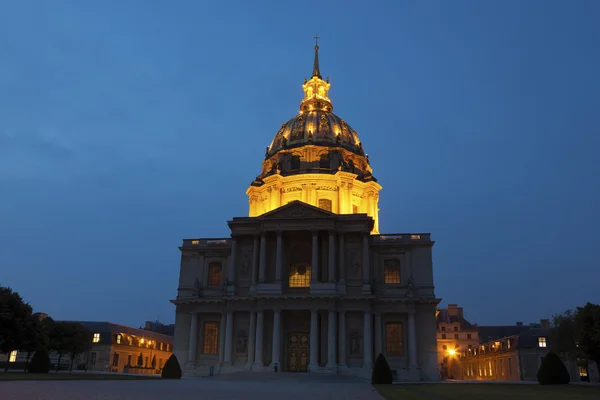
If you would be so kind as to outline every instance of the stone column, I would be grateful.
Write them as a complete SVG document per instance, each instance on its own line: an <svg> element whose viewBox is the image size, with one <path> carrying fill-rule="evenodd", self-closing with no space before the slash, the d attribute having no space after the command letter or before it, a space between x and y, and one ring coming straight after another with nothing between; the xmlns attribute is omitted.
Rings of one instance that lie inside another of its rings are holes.
<svg viewBox="0 0 600 400"><path fill-rule="evenodd" d="M197 338L198 330L198 314L195 313L191 315L191 321L189 338L188 357L188 362L195 363L196 359L197 350L197 346L198 336Z"/></svg>
<svg viewBox="0 0 600 400"><path fill-rule="evenodd" d="M223 363L224 359L225 339L226 321L226 313L221 313L221 317L219 331L218 345L219 347L219 356L218 361L219 363Z"/></svg>
<svg viewBox="0 0 600 400"><path fill-rule="evenodd" d="M229 310L231 311L227 311L226 318L225 339L224 360L224 364L230 365L232 360L232 352L233 330L233 311Z"/></svg>
<svg viewBox="0 0 600 400"><path fill-rule="evenodd" d="M372 367L373 364L372 359L372 332L371 315L371 311L365 311L364 314L364 333L363 331L364 341L363 368Z"/></svg>
<svg viewBox="0 0 600 400"><path fill-rule="evenodd" d="M378 357L379 354L382 353L382 322L381 313L377 312L376 314L375 312L375 357Z"/></svg>
<svg viewBox="0 0 600 400"><path fill-rule="evenodd" d="M336 315L336 311L330 310L328 316L328 359L327 368L335 368L336 366Z"/></svg>
<svg viewBox="0 0 600 400"><path fill-rule="evenodd" d="M246 367L249 368L253 363L255 355L255 350L256 328L256 314L254 311L250 311L250 318L248 334L248 342L247 346L248 346L247 358Z"/></svg>
<svg viewBox="0 0 600 400"><path fill-rule="evenodd" d="M345 284L345 277L346 269L344 263L345 262L344 257L345 255L344 236L343 234L339 234L338 238L339 246L339 255L338 253L339 261L339 283L341 284Z"/></svg>
<svg viewBox="0 0 600 400"><path fill-rule="evenodd" d="M336 268L335 259L335 232L331 231L329 233L329 255L328 260L329 264L328 269L328 282L335 283L335 272Z"/></svg>
<svg viewBox="0 0 600 400"><path fill-rule="evenodd" d="M311 277L311 282L315 283L319 281L319 253L318 248L319 250L318 237L318 231L314 230L312 233L312 254Z"/></svg>
<svg viewBox="0 0 600 400"><path fill-rule="evenodd" d="M410 369L414 369L418 368L417 353L417 338L416 333L415 312L410 310L408 317L408 330L409 362Z"/></svg>
<svg viewBox="0 0 600 400"><path fill-rule="evenodd" d="M319 344L318 319L318 315L316 310L311 310L311 315L310 338L310 354L309 367L308 365L309 372L315 372L318 366L318 350Z"/></svg>
<svg viewBox="0 0 600 400"><path fill-rule="evenodd" d="M255 289L256 288L258 271L259 249L259 236L255 236L254 238L253 249L252 268L251 287Z"/></svg>
<svg viewBox="0 0 600 400"><path fill-rule="evenodd" d="M231 253L229 261L227 280L228 280L228 285L234 285L235 279L236 258L237 256L237 242L235 238L232 238L231 241L232 242L231 249Z"/></svg>
<svg viewBox="0 0 600 400"><path fill-rule="evenodd" d="M271 367L280 367L280 335L281 327L280 329L281 314L281 310L274 310L273 330L272 359Z"/></svg>
<svg viewBox="0 0 600 400"><path fill-rule="evenodd" d="M367 291L370 295L370 270L369 247L369 241L368 234L364 233L362 242L363 264L363 293L364 295Z"/></svg>
<svg viewBox="0 0 600 400"><path fill-rule="evenodd" d="M267 242L266 233L262 232L260 240L260 252L259 275L259 283L264 283L265 281L266 270L267 256Z"/></svg>
<svg viewBox="0 0 600 400"><path fill-rule="evenodd" d="M283 267L283 246L282 233L280 230L277 234L276 258L276 262L275 281L280 284L281 280Z"/></svg>
<svg viewBox="0 0 600 400"><path fill-rule="evenodd" d="M341 311L339 314L339 367L346 367L346 320L345 311Z"/></svg>
<svg viewBox="0 0 600 400"><path fill-rule="evenodd" d="M260 309L257 313L256 326L256 343L255 360L254 365L259 367L263 367L263 340L264 334L263 335L264 320L264 311Z"/></svg>

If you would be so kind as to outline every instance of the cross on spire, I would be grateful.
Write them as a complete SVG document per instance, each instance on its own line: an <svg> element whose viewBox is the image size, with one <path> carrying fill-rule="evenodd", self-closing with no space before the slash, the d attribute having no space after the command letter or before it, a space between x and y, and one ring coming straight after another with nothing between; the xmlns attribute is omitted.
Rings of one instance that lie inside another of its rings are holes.
<svg viewBox="0 0 600 400"><path fill-rule="evenodd" d="M316 41L316 46L318 46L318 40L321 38L318 36L318 32L314 38Z"/></svg>
<svg viewBox="0 0 600 400"><path fill-rule="evenodd" d="M318 50L319 50L318 41L320 38L317 33L314 39L316 40L314 60L313 71L312 76L317 76L315 77L321 78L319 67Z"/></svg>

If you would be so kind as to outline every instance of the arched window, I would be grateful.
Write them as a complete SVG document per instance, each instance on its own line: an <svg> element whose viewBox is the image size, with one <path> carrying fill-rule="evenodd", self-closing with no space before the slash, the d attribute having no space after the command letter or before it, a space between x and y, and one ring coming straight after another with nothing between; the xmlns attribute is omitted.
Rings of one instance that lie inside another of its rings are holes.
<svg viewBox="0 0 600 400"><path fill-rule="evenodd" d="M216 286L221 285L222 279L222 267L220 262L211 262L210 264L209 262L208 275L208 285L211 286Z"/></svg>
<svg viewBox="0 0 600 400"><path fill-rule="evenodd" d="M332 211L332 201L328 199L319 199L318 204L319 208L323 209L330 212Z"/></svg>
<svg viewBox="0 0 600 400"><path fill-rule="evenodd" d="M446 330L446 326L442 326L441 329L441 331L445 332Z"/></svg>
<svg viewBox="0 0 600 400"><path fill-rule="evenodd" d="M400 267L400 261L396 259L389 259L384 261L384 284L401 284Z"/></svg>
<svg viewBox="0 0 600 400"><path fill-rule="evenodd" d="M328 155L326 153L325 155L321 155L320 160L320 168L325 169L331 168L330 167L330 160Z"/></svg>
<svg viewBox="0 0 600 400"><path fill-rule="evenodd" d="M289 288L296 287L310 287L311 273L311 268L309 264L303 263L299 263L290 265L289 278Z"/></svg>
<svg viewBox="0 0 600 400"><path fill-rule="evenodd" d="M301 165L300 156L296 155L293 155L291 161L291 169L293 170L300 169L301 167Z"/></svg>

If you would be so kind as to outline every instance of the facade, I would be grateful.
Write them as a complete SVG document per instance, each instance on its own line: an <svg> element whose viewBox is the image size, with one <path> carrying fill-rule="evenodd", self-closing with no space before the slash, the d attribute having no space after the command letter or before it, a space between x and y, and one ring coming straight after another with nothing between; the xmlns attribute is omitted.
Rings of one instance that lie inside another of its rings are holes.
<svg viewBox="0 0 600 400"><path fill-rule="evenodd" d="M92 345L90 351L77 356L73 364L73 369L84 369L95 371L145 373L158 373L172 353L173 347L173 337L144 330L107 322L73 321L79 323L90 330ZM27 357L27 352L16 350L1 358L0 361L9 361L9 369L11 363L24 365ZM70 365L69 355L63 355L60 362L60 369L68 369ZM51 363L55 366L59 360L58 354L50 353Z"/></svg>
<svg viewBox="0 0 600 400"><path fill-rule="evenodd" d="M455 356L464 349L470 349L479 345L479 336L477 326L472 324L464 318L463 309L455 304L449 304L447 308L438 310L437 317L437 336L438 364L440 368L441 377L454 379L459 374L454 370L458 367Z"/></svg>
<svg viewBox="0 0 600 400"><path fill-rule="evenodd" d="M439 301L434 294L431 251L433 244L429 234L378 234L378 193L381 188L374 177L357 132L332 112L333 106L328 97L329 81L320 77L317 45L312 78L303 85L304 94L299 114L283 125L267 149L261 172L247 191L250 208L248 217L238 217L228 221L231 237L187 239L183 240L178 292L176 300L175 353L187 376L208 375L211 365L215 374L246 370L324 373L370 376L375 356L383 352L399 380L438 380L435 309Z"/></svg>

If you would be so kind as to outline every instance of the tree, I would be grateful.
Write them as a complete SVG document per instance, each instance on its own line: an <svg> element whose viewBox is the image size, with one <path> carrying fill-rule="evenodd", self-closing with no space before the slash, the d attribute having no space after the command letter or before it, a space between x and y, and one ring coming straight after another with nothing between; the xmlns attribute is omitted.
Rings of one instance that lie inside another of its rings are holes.
<svg viewBox="0 0 600 400"><path fill-rule="evenodd" d="M27 328L27 322L32 315L32 309L30 305L25 303L21 297L17 292L13 292L11 288L0 286L0 353L9 353L14 350L20 350L23 346L23 338ZM8 369L8 362L5 368Z"/></svg>
<svg viewBox="0 0 600 400"><path fill-rule="evenodd" d="M44 348L47 341L40 319L40 313L34 314L25 321L25 327L22 338L22 345L20 349L27 352L26 358L26 362L24 370L27 371L31 354L33 354L36 350Z"/></svg>
<svg viewBox="0 0 600 400"><path fill-rule="evenodd" d="M371 384L392 384L393 379L391 370L387 361L384 356L380 353L375 362L372 373L372 379Z"/></svg>
<svg viewBox="0 0 600 400"><path fill-rule="evenodd" d="M567 369L558 355L551 350L542 360L542 362L537 374L537 380L542 385L565 384L569 384L570 380L570 375Z"/></svg>
<svg viewBox="0 0 600 400"><path fill-rule="evenodd" d="M60 363L64 355L69 353L70 351L72 331L73 329L71 324L63 321L55 322L50 336L51 349L59 355L56 367L57 372L60 367Z"/></svg>
<svg viewBox="0 0 600 400"><path fill-rule="evenodd" d="M91 349L92 341L92 335L89 329L78 323L69 323L69 332L70 334L67 340L68 342L68 348L70 355L70 364L69 371L72 371L73 364L75 359L78 355L83 353Z"/></svg>
<svg viewBox="0 0 600 400"><path fill-rule="evenodd" d="M165 379L180 379L182 375L182 370L174 353L169 358L165 364L161 373L161 377Z"/></svg>
<svg viewBox="0 0 600 400"><path fill-rule="evenodd" d="M588 302L584 307L577 307L575 315L576 333L577 341L579 349L586 355L588 359L594 361L600 371L600 305L593 304Z"/></svg>

